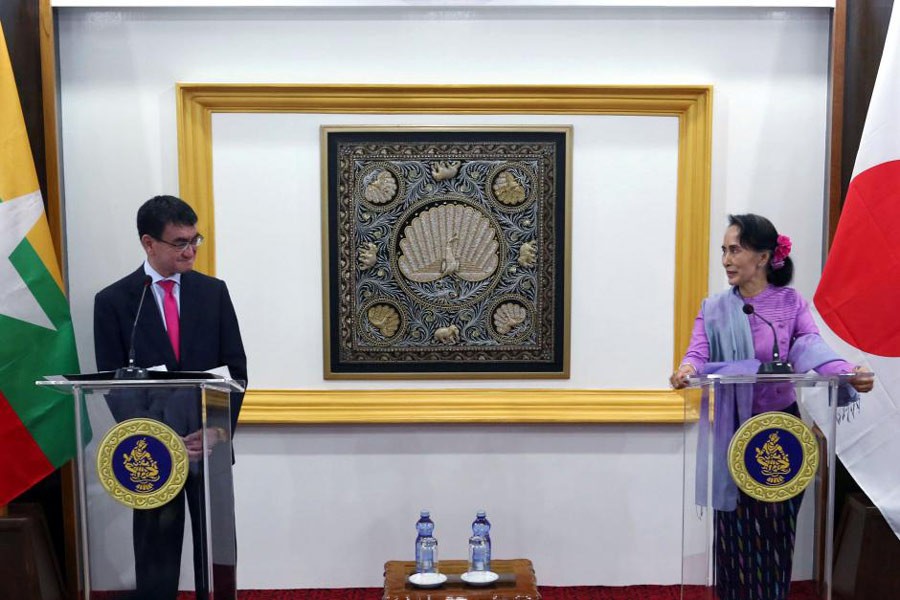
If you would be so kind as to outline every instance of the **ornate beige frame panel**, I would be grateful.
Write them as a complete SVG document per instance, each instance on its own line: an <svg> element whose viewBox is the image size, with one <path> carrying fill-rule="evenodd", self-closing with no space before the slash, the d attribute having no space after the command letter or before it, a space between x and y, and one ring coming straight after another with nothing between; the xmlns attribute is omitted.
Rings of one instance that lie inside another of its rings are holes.
<svg viewBox="0 0 900 600"><path fill-rule="evenodd" d="M197 257L197 270L214 274L215 241L211 115L215 113L446 114L552 114L662 116L676 117L679 123L678 180L674 260L674 357L679 357L688 343L696 309L707 293L712 101L712 86L568 86L409 85L179 84L176 89L180 194L190 200L209 233L208 250ZM248 390L240 416L243 423L388 423L415 422L681 422L690 417L682 394L666 389L626 390L520 389L459 389L439 390L418 388L389 390Z"/></svg>

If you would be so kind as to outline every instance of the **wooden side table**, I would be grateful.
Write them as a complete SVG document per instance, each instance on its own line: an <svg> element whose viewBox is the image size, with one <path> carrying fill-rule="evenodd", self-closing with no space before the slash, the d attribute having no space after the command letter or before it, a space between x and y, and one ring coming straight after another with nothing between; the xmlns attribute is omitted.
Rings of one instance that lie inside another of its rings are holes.
<svg viewBox="0 0 900 600"><path fill-rule="evenodd" d="M541 596L537 589L535 574L531 561L526 559L515 559L511 560L491 560L491 567L499 576L497 581L485 587L474 587L465 583L459 576L467 570L467 561L463 560L440 561L439 570L449 578L441 587L425 589L417 588L406 580L415 570L415 561L388 561L384 566L385 578L383 600L540 600Z"/></svg>
<svg viewBox="0 0 900 600"><path fill-rule="evenodd" d="M895 570L900 558L900 543L880 511L863 493L854 493L847 497L837 534L833 578L833 597L842 600L877 600L900 597L900 574Z"/></svg>

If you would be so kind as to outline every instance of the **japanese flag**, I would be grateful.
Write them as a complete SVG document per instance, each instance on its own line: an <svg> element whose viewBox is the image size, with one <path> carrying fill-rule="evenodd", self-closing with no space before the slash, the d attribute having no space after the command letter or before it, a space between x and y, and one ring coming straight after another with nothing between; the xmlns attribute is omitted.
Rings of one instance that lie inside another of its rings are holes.
<svg viewBox="0 0 900 600"><path fill-rule="evenodd" d="M876 373L875 390L861 397L861 411L853 418L840 426L836 450L850 473L885 516L895 533L900 537L900 374L900 10L894 7L883 54L849 188L834 240L814 300L815 307L824 323L823 336L829 330L843 341L833 343L849 360L866 365Z"/></svg>

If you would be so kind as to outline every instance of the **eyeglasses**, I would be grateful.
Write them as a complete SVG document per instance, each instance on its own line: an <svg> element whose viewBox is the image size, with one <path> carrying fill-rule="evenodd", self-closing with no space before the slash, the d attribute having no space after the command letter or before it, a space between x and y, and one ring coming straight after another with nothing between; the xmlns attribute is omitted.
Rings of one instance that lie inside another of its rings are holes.
<svg viewBox="0 0 900 600"><path fill-rule="evenodd" d="M190 247L195 249L203 243L204 237L200 234L196 234L191 240L177 243L170 242L157 238L153 238L158 241L168 245L174 248L179 252L184 252Z"/></svg>

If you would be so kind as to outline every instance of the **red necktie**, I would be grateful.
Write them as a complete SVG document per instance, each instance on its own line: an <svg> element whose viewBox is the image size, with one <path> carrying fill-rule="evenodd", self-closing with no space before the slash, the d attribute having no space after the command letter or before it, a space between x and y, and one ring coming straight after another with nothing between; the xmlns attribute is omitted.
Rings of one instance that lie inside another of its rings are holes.
<svg viewBox="0 0 900 600"><path fill-rule="evenodd" d="M160 286L164 289L163 309L167 333L173 348L176 359L180 361L179 328L179 321L178 306L173 291L175 282L171 280L163 280L158 282Z"/></svg>

